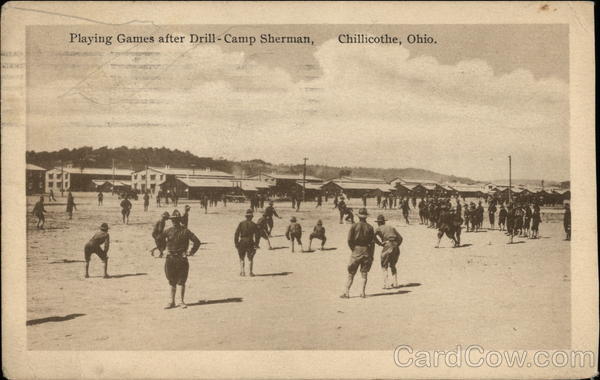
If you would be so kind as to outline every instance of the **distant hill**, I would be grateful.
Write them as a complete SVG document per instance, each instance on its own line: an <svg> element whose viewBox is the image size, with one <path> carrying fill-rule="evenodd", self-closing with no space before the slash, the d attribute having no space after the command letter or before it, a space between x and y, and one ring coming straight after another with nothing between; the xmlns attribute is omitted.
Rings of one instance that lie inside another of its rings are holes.
<svg viewBox="0 0 600 380"><path fill-rule="evenodd" d="M26 158L27 162L46 168L70 164L76 167L100 167L107 168L112 167L114 158L115 168L125 169L140 170L147 166L166 166L188 168L194 167L199 169L206 168L228 172L238 176L248 176L263 173L302 173L302 165L292 165L274 164L258 159L243 161L233 161L222 158L199 157L187 151L174 150L166 148L129 148L124 146L116 148L103 147L95 149L85 146L80 148L70 149L48 152L44 151L40 152L30 151L26 152ZM477 182L469 178L447 175L416 168L378 168L356 167L341 167L318 165L307 165L307 174L326 179L342 176L371 177L382 178L389 181L397 177L416 179L426 179L441 182L457 182L470 184Z"/></svg>

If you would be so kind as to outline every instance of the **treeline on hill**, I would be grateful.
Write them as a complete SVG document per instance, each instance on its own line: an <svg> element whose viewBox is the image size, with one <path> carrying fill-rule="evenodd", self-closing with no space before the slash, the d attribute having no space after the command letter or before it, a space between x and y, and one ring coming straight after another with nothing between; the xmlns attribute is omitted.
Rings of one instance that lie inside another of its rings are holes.
<svg viewBox="0 0 600 380"><path fill-rule="evenodd" d="M207 168L232 173L237 176L248 176L263 173L302 173L303 169L302 164L292 165L272 164L259 159L244 161L233 161L222 158L199 157L189 152L164 148L130 148L124 146L116 148L103 147L95 149L91 147L85 147L48 152L27 151L26 156L27 162L46 168L70 164L76 167L92 168L96 167L108 168L112 166L114 160L116 168L122 169L141 170L147 165L161 167L168 166L182 168ZM449 182L474 183L473 179L441 174L422 169L412 168L397 169L393 168L337 167L318 165L307 165L307 174L325 179L329 179L344 176L381 178L391 180L397 177L434 180L440 182Z"/></svg>

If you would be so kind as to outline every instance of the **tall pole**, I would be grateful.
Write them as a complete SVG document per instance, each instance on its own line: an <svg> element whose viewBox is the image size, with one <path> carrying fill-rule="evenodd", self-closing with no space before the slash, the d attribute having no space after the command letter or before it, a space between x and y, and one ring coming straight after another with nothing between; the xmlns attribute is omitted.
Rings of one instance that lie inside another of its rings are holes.
<svg viewBox="0 0 600 380"><path fill-rule="evenodd" d="M508 198L510 203L512 203L512 181L511 162L511 157L510 155L508 156L509 162L509 181Z"/></svg>
<svg viewBox="0 0 600 380"><path fill-rule="evenodd" d="M302 199L303 203L305 200L305 196L306 178L306 163L308 159L308 158L305 157L303 160L304 160L303 171L303 184Z"/></svg>
<svg viewBox="0 0 600 380"><path fill-rule="evenodd" d="M114 194L115 182L115 159L112 159L112 194Z"/></svg>

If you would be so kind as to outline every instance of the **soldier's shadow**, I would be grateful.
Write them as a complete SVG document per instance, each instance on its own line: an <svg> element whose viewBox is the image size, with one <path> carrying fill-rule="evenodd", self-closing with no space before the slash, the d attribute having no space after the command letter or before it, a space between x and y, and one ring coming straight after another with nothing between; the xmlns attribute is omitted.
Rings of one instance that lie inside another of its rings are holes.
<svg viewBox="0 0 600 380"><path fill-rule="evenodd" d="M210 305L213 304L230 303L234 303L243 302L243 298L239 297L231 297L229 298L213 300L200 300L194 303L188 304L187 305L188 307L191 306Z"/></svg>
<svg viewBox="0 0 600 380"><path fill-rule="evenodd" d="M384 296L394 295L410 293L412 291L406 290L397 290L399 291L391 292L385 292L370 294L367 295L367 297L371 297Z"/></svg>

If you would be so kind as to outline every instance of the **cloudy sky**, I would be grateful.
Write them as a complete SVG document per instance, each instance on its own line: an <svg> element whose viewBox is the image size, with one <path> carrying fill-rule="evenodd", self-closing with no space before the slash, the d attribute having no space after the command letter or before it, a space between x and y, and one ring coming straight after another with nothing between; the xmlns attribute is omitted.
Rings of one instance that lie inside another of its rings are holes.
<svg viewBox="0 0 600 380"><path fill-rule="evenodd" d="M186 150L201 156L247 159L257 158L276 163L301 163L304 156L312 163L346 166L415 167L484 180L502 178L507 174L507 155L513 155L513 177L566 180L569 170L568 28L558 25L448 26L336 26L272 26L240 27L217 26L139 27L37 27L28 29L28 150L50 150L83 146L162 146ZM152 35L202 33L245 35L275 34L280 35L310 35L315 45L202 45L114 44L110 46L68 43L70 31L88 35ZM430 45L342 45L337 42L338 33L392 34L404 39L409 32L432 35L438 43Z"/></svg>

